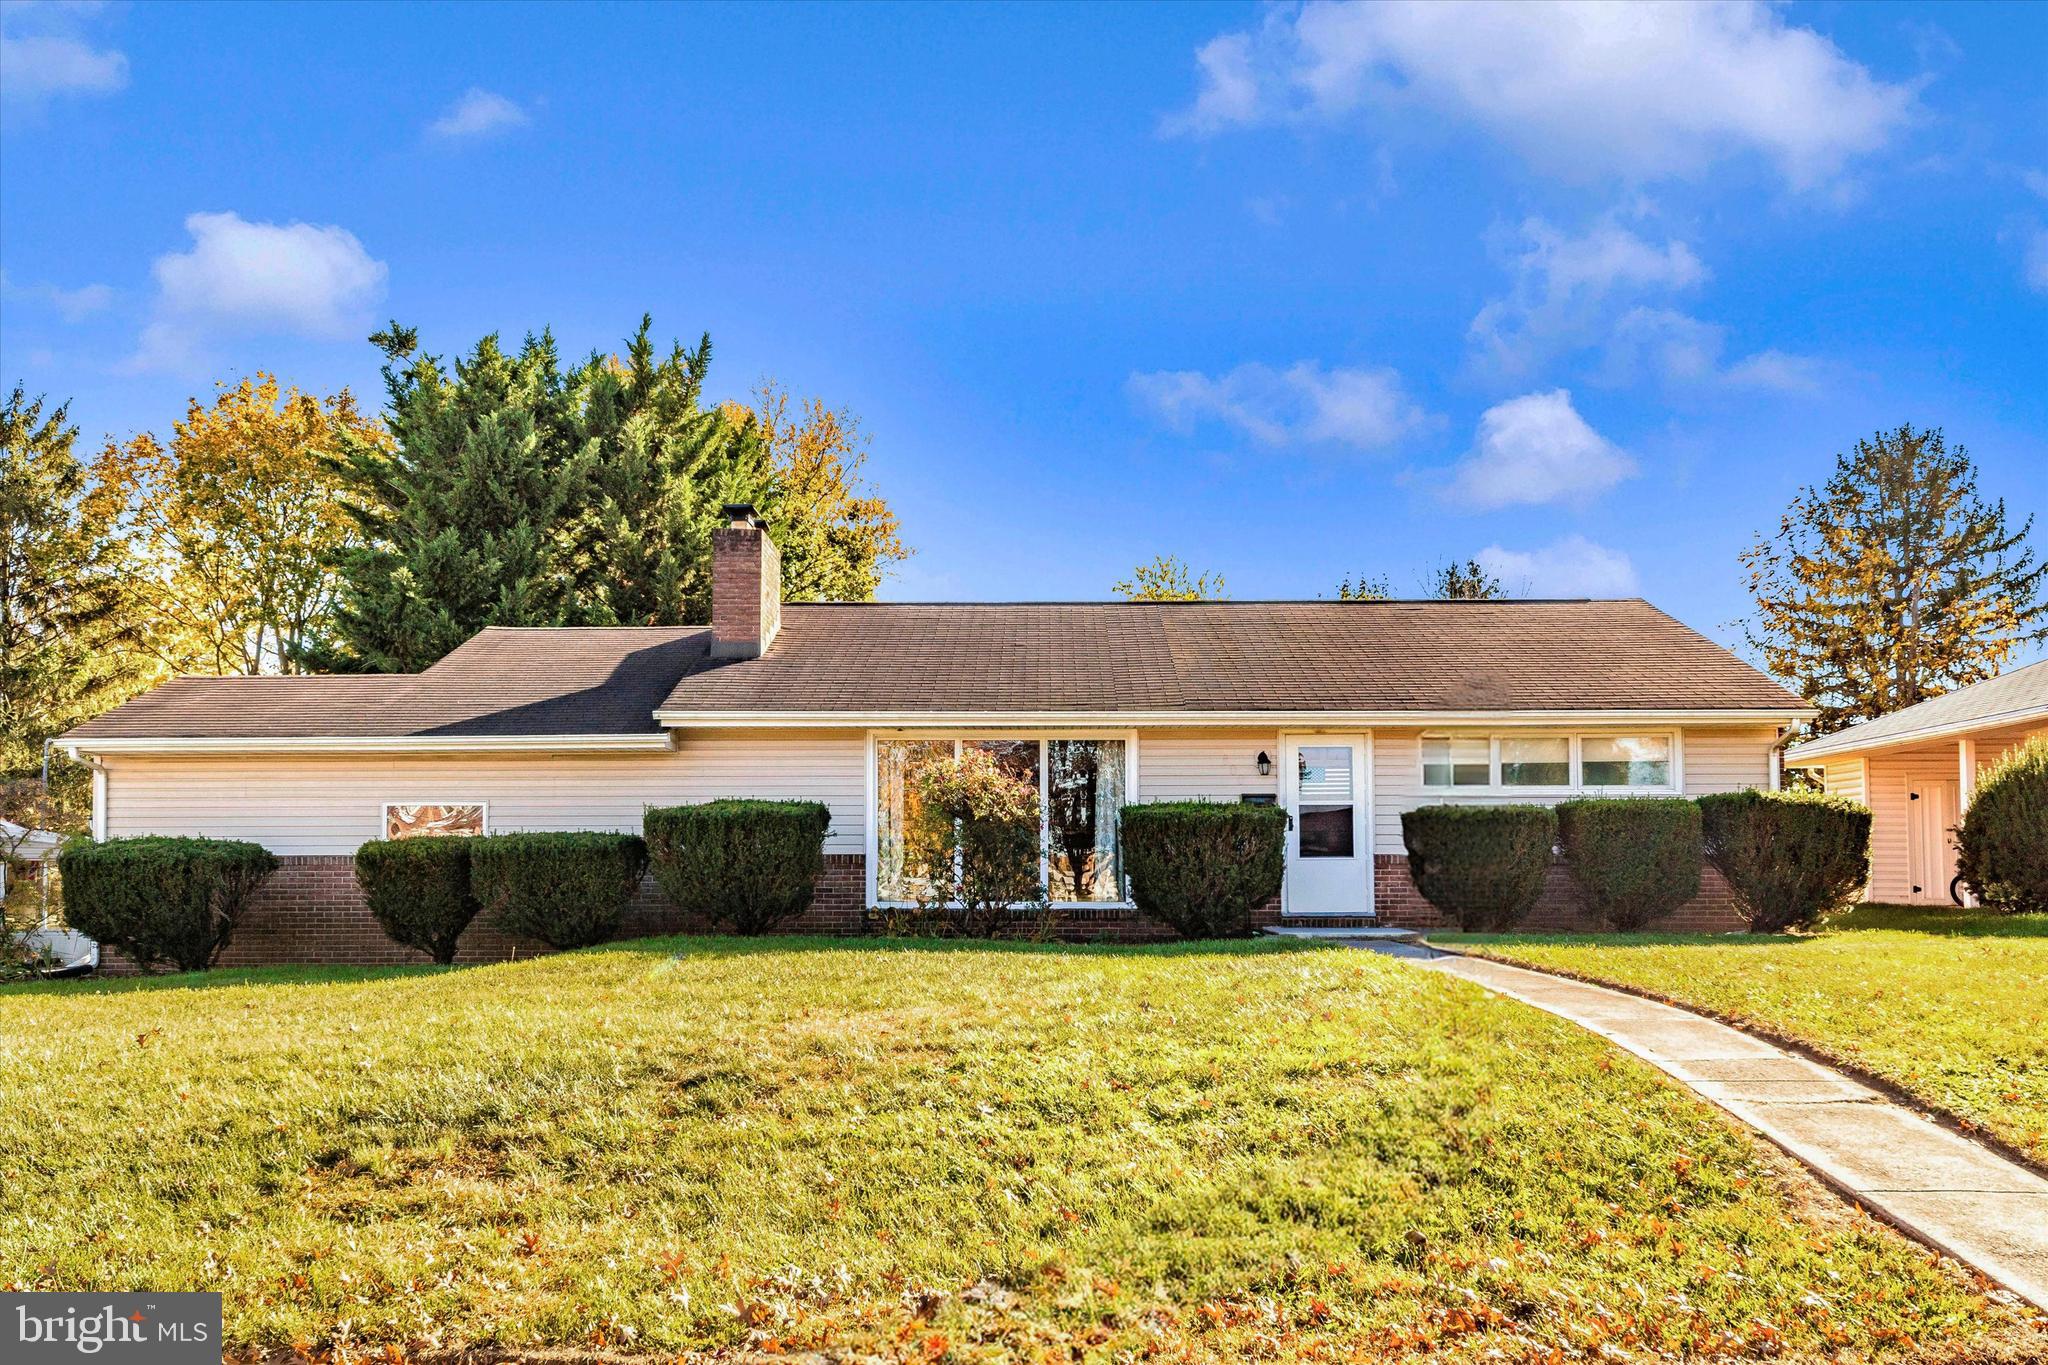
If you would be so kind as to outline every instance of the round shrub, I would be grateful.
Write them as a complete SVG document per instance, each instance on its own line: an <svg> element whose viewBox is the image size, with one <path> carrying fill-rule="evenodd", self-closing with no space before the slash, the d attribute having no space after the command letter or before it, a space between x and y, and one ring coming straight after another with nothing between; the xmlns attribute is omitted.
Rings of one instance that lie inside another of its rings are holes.
<svg viewBox="0 0 2048 1365"><path fill-rule="evenodd" d="M236 922L256 889L279 866L276 857L256 843L195 837L144 836L92 843L77 839L66 844L59 854L66 917L71 927L124 953L145 971L167 962L186 972L210 966L230 940Z"/></svg>
<svg viewBox="0 0 2048 1365"><path fill-rule="evenodd" d="M1705 855L1726 878L1754 933L1809 926L1853 902L1868 879L1871 814L1867 808L1843 798L1810 793L1747 790L1699 797Z"/></svg>
<svg viewBox="0 0 2048 1365"><path fill-rule="evenodd" d="M803 914L810 906L824 865L823 841L830 824L829 808L819 802L724 799L702 804L649 809L645 815L645 834L655 879L676 906L741 935L758 935Z"/></svg>
<svg viewBox="0 0 2048 1365"><path fill-rule="evenodd" d="M627 906L649 864L646 843L637 835L593 832L535 832L484 836L471 839L471 884L478 902L507 933L540 941L558 949L581 948L615 937Z"/></svg>
<svg viewBox="0 0 2048 1365"><path fill-rule="evenodd" d="M1280 892L1284 873L1287 814L1278 807L1200 802L1158 802L1127 805L1121 813L1120 840L1132 897L1141 912L1189 938L1242 937L1253 932L1253 914Z"/></svg>
<svg viewBox="0 0 2048 1365"><path fill-rule="evenodd" d="M2048 913L2048 736L2037 736L2003 758L1980 778L1972 803L1957 829L1958 871L1981 905L2008 913Z"/></svg>
<svg viewBox="0 0 2048 1365"><path fill-rule="evenodd" d="M1550 808L1532 805L1429 805L1402 813L1402 826L1411 875L1422 896L1469 932L1504 932L1522 920L1539 896L1555 843L1556 821Z"/></svg>
<svg viewBox="0 0 2048 1365"><path fill-rule="evenodd" d="M1633 931L1665 916L1699 894L1702 855L1702 823L1698 805L1690 799L1614 798L1566 801L1555 808L1564 861L1588 908L1616 931Z"/></svg>
<svg viewBox="0 0 2048 1365"><path fill-rule="evenodd" d="M480 909L471 885L471 839L459 837L418 837L409 839L373 841L360 846L355 856L355 875L371 913L388 936L397 943L427 953L438 964L452 963L460 936Z"/></svg>

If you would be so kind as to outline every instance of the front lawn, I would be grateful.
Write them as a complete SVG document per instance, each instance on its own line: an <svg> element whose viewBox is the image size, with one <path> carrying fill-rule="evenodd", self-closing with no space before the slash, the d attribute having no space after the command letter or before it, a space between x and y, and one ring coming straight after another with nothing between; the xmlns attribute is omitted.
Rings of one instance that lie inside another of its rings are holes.
<svg viewBox="0 0 2048 1365"><path fill-rule="evenodd" d="M2048 1164L2048 916L2000 916L1903 906L1862 906L1817 934L1802 936L1607 935L1592 937L1434 935L1448 945L1629 986L1777 1033L1884 1078L1951 1114L1984 1127L2036 1160Z"/></svg>
<svg viewBox="0 0 2048 1365"><path fill-rule="evenodd" d="M1984 1296L1964 1275L1834 1201L1703 1103L1574 1026L1446 978L1364 952L1274 944L1095 950L677 938L485 968L220 973L206 978L30 986L0 992L0 1285L29 1289L222 1288L232 1344L354 1355L392 1344L415 1356L481 1344L655 1352L860 1348L887 1360L1642 1359L1699 1355L2017 1360L2048 1350L2048 1335Z"/></svg>

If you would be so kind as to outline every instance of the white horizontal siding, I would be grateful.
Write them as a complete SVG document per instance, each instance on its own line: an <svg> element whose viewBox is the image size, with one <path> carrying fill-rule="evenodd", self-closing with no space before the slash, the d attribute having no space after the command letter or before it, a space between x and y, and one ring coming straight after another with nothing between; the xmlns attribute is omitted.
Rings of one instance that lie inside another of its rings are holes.
<svg viewBox="0 0 2048 1365"><path fill-rule="evenodd" d="M1422 786L1420 744L1423 730L1374 730L1373 737L1375 853L1398 854L1406 852L1401 830L1401 814L1420 806L1448 802L1482 805L1536 802L1548 804L1564 798L1513 793L1459 793ZM1680 731L1679 753L1684 793L1691 795L1769 786L1769 751L1776 740L1776 729L1765 727L1694 727ZM1631 733L1627 727L1574 729L1581 736Z"/></svg>
<svg viewBox="0 0 2048 1365"><path fill-rule="evenodd" d="M1280 743L1277 731L1143 730L1138 735L1138 795L1142 801L1197 799L1236 803L1243 794L1277 794ZM1272 762L1273 772L1261 777L1257 770L1257 756L1263 751Z"/></svg>
<svg viewBox="0 0 2048 1365"><path fill-rule="evenodd" d="M1867 805L1869 798L1864 763L1861 759L1830 761L1822 771L1823 790L1828 794L1838 796Z"/></svg>
<svg viewBox="0 0 2048 1365"><path fill-rule="evenodd" d="M822 800L833 812L827 852L860 853L864 843L864 735L850 732L709 732L687 736L674 752L567 755L306 756L266 755L177 758L116 757L108 760L106 834L192 834L251 839L281 854L344 854L379 836L384 802L486 802L491 830L640 830L645 807L733 797Z"/></svg>
<svg viewBox="0 0 2048 1365"><path fill-rule="evenodd" d="M1736 791L1752 788L1768 789L1770 781L1770 752L1777 739L1775 728L1688 728L1682 732L1684 759L1684 790L1687 796Z"/></svg>
<svg viewBox="0 0 2048 1365"><path fill-rule="evenodd" d="M1934 877L1941 884L1923 883L1918 893L1913 890L1909 823L1913 813L1911 792L1936 784L1959 784L1961 763L1954 747L1950 745L1945 751L1897 756L1873 754L1867 760L1867 803L1872 810L1871 875L1866 899L1882 902L1949 904L1947 877ZM1942 835L1945 844L1953 836Z"/></svg>

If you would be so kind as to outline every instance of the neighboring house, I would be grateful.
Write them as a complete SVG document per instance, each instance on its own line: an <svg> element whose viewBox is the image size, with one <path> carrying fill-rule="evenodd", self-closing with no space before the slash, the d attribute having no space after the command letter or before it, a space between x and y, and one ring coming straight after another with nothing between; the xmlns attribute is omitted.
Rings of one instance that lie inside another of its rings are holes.
<svg viewBox="0 0 2048 1365"><path fill-rule="evenodd" d="M1866 803L1872 811L1871 874L1865 899L1893 903L1949 903L1957 858L1952 833L1967 808L1979 773L2033 734L2048 733L2048 661L2022 668L1787 749L1784 764L1814 771L1828 792Z"/></svg>
<svg viewBox="0 0 2048 1365"><path fill-rule="evenodd" d="M55 857L65 837L55 832L31 828L0 818L0 898L4 898L8 884L9 863L40 864Z"/></svg>
<svg viewBox="0 0 2048 1365"><path fill-rule="evenodd" d="M565 829L638 830L645 807L733 796L819 799L832 810L826 873L805 929L857 930L865 910L906 897L900 854L906 792L919 762L964 744L997 745L1005 763L1042 784L1048 816L1045 863L1052 894L1081 933L1139 934L1116 861L1117 810L1127 802L1169 798L1277 802L1294 813L1283 896L1266 914L1310 923L1435 922L1407 874L1400 813L1428 802L1553 801L1576 793L1679 794L1772 785L1779 737L1812 709L1755 669L1643 601L781 604L779 554L748 507L714 535L710 627L488 629L418 676L180 678L67 734L63 747L93 765L95 836L185 832L258 840L284 859L229 960L395 959L356 896L349 857L364 840L421 833ZM1701 899L1679 917L1687 927L1734 926L1724 884L1710 874ZM1539 907L1537 923L1571 924L1578 908L1560 875ZM650 884L630 929L679 927ZM464 944L472 958L513 950L480 926Z"/></svg>

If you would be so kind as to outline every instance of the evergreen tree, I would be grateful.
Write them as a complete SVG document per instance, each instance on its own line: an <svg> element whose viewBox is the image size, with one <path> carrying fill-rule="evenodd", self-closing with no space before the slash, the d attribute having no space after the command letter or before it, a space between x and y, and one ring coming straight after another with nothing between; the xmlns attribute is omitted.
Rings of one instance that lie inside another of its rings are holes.
<svg viewBox="0 0 2048 1365"><path fill-rule="evenodd" d="M1823 486L1801 490L1782 520L1776 538L1761 539L1742 557L1757 610L1745 633L1773 671L1790 680L1821 712L1811 729L1821 735L1994 675L2026 643L2048 637L2048 604L2041 599L2048 566L2036 563L2026 543L2033 519L2009 529L2003 500L1987 503L1977 495L1975 466L1961 445L1950 452L1939 429L1919 431L1907 425L1858 442Z"/></svg>
<svg viewBox="0 0 2048 1365"><path fill-rule="evenodd" d="M450 375L436 356L417 354L417 332L395 325L371 339L384 350L391 451L360 439L345 439L337 468L349 490L347 502L365 541L337 558L344 585L335 613L339 652L324 663L386 672L424 669L488 625L554 625L572 619L573 585L558 549L563 524L580 507L595 454L564 446L569 400L552 336L528 336L517 355L506 355L495 336L486 336Z"/></svg>
<svg viewBox="0 0 2048 1365"><path fill-rule="evenodd" d="M572 377L564 441L586 461L593 474L582 508L566 533L565 552L574 593L569 619L586 624L680 624L710 619L709 545L722 504L739 501L767 504L770 484L769 454L744 409L738 415L699 406L712 348L707 334L693 351L675 345L666 359L656 361L649 318L644 316L623 360L593 357Z"/></svg>
<svg viewBox="0 0 2048 1365"><path fill-rule="evenodd" d="M40 774L44 741L97 714L154 681L144 653L145 629L130 586L131 556L121 525L123 501L118 492L95 482L73 452L77 434L63 406L50 411L16 387L0 409L0 780Z"/></svg>
<svg viewBox="0 0 2048 1365"><path fill-rule="evenodd" d="M449 372L435 356L417 355L417 333L397 325L371 339L385 350L391 451L354 440L337 462L365 545L339 558L345 587L336 612L340 648L327 666L409 671L424 668L488 625L676 625L710 619L710 538L728 501L759 506L783 546L788 595L871 599L884 562L903 554L887 504L858 487L859 447L850 421L814 402L802 424L787 422L782 408L706 407L701 396L711 353L709 338L658 359L645 316L622 358L595 356L564 372L551 336L529 337L517 355L506 355L489 336Z"/></svg>

